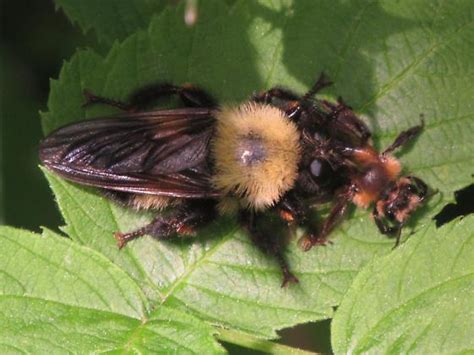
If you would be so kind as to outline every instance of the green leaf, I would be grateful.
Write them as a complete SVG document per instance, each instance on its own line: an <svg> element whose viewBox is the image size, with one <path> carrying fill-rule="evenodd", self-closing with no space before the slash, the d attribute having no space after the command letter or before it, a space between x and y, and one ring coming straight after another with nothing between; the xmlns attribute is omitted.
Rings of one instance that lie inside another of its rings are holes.
<svg viewBox="0 0 474 355"><path fill-rule="evenodd" d="M465 353L474 351L474 299L474 217L468 217L463 220L437 229L431 226L420 232L418 238L414 238L388 256L376 260L368 265L359 273L344 299L333 321L333 348L338 354L379 353Z"/></svg>
<svg viewBox="0 0 474 355"><path fill-rule="evenodd" d="M47 230L42 236L13 228L0 227L3 256L0 260L0 352L61 353L68 352L77 353L115 351L140 352L220 353L224 352L213 338L213 329L194 317L163 306L150 313L146 309L147 303L143 294L135 282L123 271L110 261L91 249L80 245Z"/></svg>
<svg viewBox="0 0 474 355"><path fill-rule="evenodd" d="M4 255L0 260L2 294L33 298L41 298L48 301L57 302L62 302L79 307L86 307L91 304L95 309L105 312L112 312L136 318L143 318L146 311L146 300L142 292L126 273L99 254L89 248L83 247L49 231L42 236L8 227L0 227L0 233ZM95 290L93 285L102 285ZM88 297L80 297L86 293Z"/></svg>
<svg viewBox="0 0 474 355"><path fill-rule="evenodd" d="M373 128L375 145L382 147L390 143L400 131L419 123L419 114L425 113L426 130L410 149L405 149L402 160L407 173L414 173L440 192L415 217L405 229L405 237L413 230L423 230L442 204L451 200L451 192L472 181L470 165L474 159L472 87L474 48L473 8L469 0L437 3L425 0L385 1L262 1L256 2L239 1L231 10L220 1L201 2L199 23L190 29L184 26L180 9L168 9L151 22L148 32L139 32L113 47L104 59L91 51L79 51L62 69L59 80L52 81L48 112L42 116L45 133L72 121L117 112L107 107L81 108L82 90L86 88L98 94L124 100L130 91L153 81L192 82L204 87L224 103L238 102L247 98L253 91L267 89L276 84L287 86L302 93L310 87L322 69L336 82L327 95L333 99L340 94ZM316 248L305 254L292 241L288 249L288 259L301 284L284 289L279 288L281 275L275 262L260 253L233 221L220 220L202 231L195 241L158 242L146 237L129 244L124 250L117 250L112 234L115 230L127 231L143 225L151 218L150 214L127 211L109 202L95 192L47 174L66 222L65 230L72 239L99 252L123 270L138 284L152 304L178 308L210 323L268 338L276 336L275 330L299 323L332 317L333 307L338 305L359 270L376 256L391 253L394 242L380 235L365 211L357 211L333 234L334 246Z"/></svg>
<svg viewBox="0 0 474 355"><path fill-rule="evenodd" d="M252 332L268 337L274 336L275 323L280 317L281 327L308 320L329 317L332 313L331 304L308 296L312 289L330 299L334 295L338 296L338 288L346 289L352 277L347 277L343 274L350 271L335 271L341 275L334 285L320 283L325 281L325 271L320 275L313 271L313 260L292 245L289 252L290 262L299 266L301 285L286 289L280 289L281 277L280 272L274 261L263 256L238 229L234 221L221 221L207 228L194 241L157 242L147 237L138 240L122 250L118 250L112 233L119 229L133 229L145 223L144 216L118 207L90 191L86 192L82 189L50 174L47 175L68 224L64 230L74 239L97 249L130 274L153 301L196 313L198 317L207 319L213 323ZM330 263L327 253L322 248L319 254L323 262ZM254 322L257 312L261 318L259 322Z"/></svg>
<svg viewBox="0 0 474 355"><path fill-rule="evenodd" d="M89 0L73 1L75 0L55 0L56 7L61 8L73 23L77 23L85 34L91 29L95 31L100 41L106 44L111 44L116 40L121 40L140 29L144 29L148 26L152 16L161 12L167 3L163 0L148 1L150 0L103 0L99 1Z"/></svg>

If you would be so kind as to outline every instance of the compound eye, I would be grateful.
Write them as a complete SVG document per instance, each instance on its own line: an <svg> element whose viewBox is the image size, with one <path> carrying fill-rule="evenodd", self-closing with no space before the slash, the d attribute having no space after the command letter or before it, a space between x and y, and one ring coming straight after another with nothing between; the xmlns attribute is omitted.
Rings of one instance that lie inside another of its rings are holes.
<svg viewBox="0 0 474 355"><path fill-rule="evenodd" d="M311 174L315 177L320 177L322 173L323 168L323 164L320 160L316 159L312 161L311 165L310 163L310 168Z"/></svg>
<svg viewBox="0 0 474 355"><path fill-rule="evenodd" d="M329 178L332 170L331 167L326 161L318 159L316 159L311 162L310 167L310 171L314 178L318 179L319 180L324 180Z"/></svg>

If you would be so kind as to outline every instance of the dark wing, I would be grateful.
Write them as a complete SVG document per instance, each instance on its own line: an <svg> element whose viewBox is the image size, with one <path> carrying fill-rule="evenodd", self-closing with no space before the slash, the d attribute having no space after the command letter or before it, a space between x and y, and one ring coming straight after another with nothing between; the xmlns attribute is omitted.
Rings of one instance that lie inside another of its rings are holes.
<svg viewBox="0 0 474 355"><path fill-rule="evenodd" d="M75 123L56 130L43 140L40 146L40 160L49 169L65 178L82 184L120 191L189 198L217 197L219 193L213 190L207 165L209 146L215 120L211 109L189 108L125 114L107 118L99 118Z"/></svg>

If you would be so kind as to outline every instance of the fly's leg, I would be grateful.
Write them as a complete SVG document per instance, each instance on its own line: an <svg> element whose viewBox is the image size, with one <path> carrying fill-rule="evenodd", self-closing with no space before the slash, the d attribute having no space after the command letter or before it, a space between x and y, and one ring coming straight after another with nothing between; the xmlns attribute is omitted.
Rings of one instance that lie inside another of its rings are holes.
<svg viewBox="0 0 474 355"><path fill-rule="evenodd" d="M257 227L257 220L258 216L252 211L242 212L241 218L242 224L249 234L253 243L263 252L274 257L278 263L283 275L283 279L281 287L285 287L290 283L298 283L299 281L297 277L291 272L288 264L283 254L283 247L280 241L275 237L261 232Z"/></svg>
<svg viewBox="0 0 474 355"><path fill-rule="evenodd" d="M264 103L272 103L273 99L277 99L285 101L297 101L308 100L324 88L333 84L327 77L324 73L321 73L318 79L312 87L302 97L289 90L277 86L270 89L253 95L252 99L257 102Z"/></svg>
<svg viewBox="0 0 474 355"><path fill-rule="evenodd" d="M280 100L292 102L293 101L298 101L301 97L287 89L280 87L274 87L269 90L257 93L252 96L252 100L259 103L271 104L275 98Z"/></svg>
<svg viewBox="0 0 474 355"><path fill-rule="evenodd" d="M313 246L318 245L325 245L330 242L328 239L328 237L331 232L338 224L344 216L349 206L350 201L352 196L352 191L350 187L344 191L338 194L336 201L327 218L323 222L321 229L316 233L310 233L302 237L299 241L301 248L305 251L310 250Z"/></svg>
<svg viewBox="0 0 474 355"><path fill-rule="evenodd" d="M188 236L195 236L199 228L204 226L212 221L216 216L215 201L209 200L204 201L200 200L187 203L168 215L162 216L158 216L149 224L141 228L131 232L126 233L116 232L114 235L121 250L128 242L145 235L149 235L158 239L168 239L173 236L187 237Z"/></svg>
<svg viewBox="0 0 474 355"><path fill-rule="evenodd" d="M298 120L302 112L309 109L308 107L315 108L311 101L312 97L324 88L330 86L332 83L323 72L321 73L315 84L302 96L296 94L289 90L279 87L274 87L266 91L258 93L253 95L252 100L256 102L270 104L274 104L279 107L285 112L287 116L295 120Z"/></svg>
<svg viewBox="0 0 474 355"><path fill-rule="evenodd" d="M400 223L396 223L395 226L390 226L386 223L384 222L382 218L378 212L376 207L375 206L372 212L372 216L376 225L380 232L381 233L390 237L395 238L395 243L394 248L395 248L399 245L401 236L401 230L403 226L404 225Z"/></svg>
<svg viewBox="0 0 474 355"><path fill-rule="evenodd" d="M329 113L329 118L326 124L327 124L328 130L337 136L341 136L345 137L351 145L362 146L367 143L371 136L371 132L365 123L353 112L351 107L346 104L340 96L336 105L335 104L325 100L321 101L323 106Z"/></svg>
<svg viewBox="0 0 474 355"><path fill-rule="evenodd" d="M217 106L215 99L203 89L197 86L188 83L180 86L173 85L168 83L159 83L146 86L136 91L130 96L129 101L131 106L137 109L144 109L159 98L177 95L187 107L201 107L212 108Z"/></svg>
<svg viewBox="0 0 474 355"><path fill-rule="evenodd" d="M303 100L308 100L315 96L318 92L327 87L331 86L333 83L327 76L324 72L321 72L319 77L315 83L310 89L307 93L305 93L302 99Z"/></svg>
<svg viewBox="0 0 474 355"><path fill-rule="evenodd" d="M132 93L126 102L116 100L96 95L88 90L83 91L86 100L82 107L89 106L95 104L102 104L114 107L124 111L133 112L137 112L145 110L152 104L164 98L168 98L174 96L178 96L182 101L186 107L204 107L211 108L216 107L217 103L212 96L202 89L191 84L185 84L181 86L177 86L169 83L158 83L145 86Z"/></svg>
<svg viewBox="0 0 474 355"><path fill-rule="evenodd" d="M318 227L314 221L309 218L309 208L305 205L304 201L293 195L286 195L276 207L279 217L283 220L287 222L289 226L300 226L304 227L306 231L304 236L300 239L299 243L306 251L314 245L326 245L332 242L326 238L322 238L318 236ZM306 243L310 243L310 246L305 246Z"/></svg>
<svg viewBox="0 0 474 355"><path fill-rule="evenodd" d="M419 125L412 127L405 131L401 132L390 146L386 148L383 154L391 153L391 152L415 139L422 131L424 127L424 122L422 119L420 124L421 125Z"/></svg>

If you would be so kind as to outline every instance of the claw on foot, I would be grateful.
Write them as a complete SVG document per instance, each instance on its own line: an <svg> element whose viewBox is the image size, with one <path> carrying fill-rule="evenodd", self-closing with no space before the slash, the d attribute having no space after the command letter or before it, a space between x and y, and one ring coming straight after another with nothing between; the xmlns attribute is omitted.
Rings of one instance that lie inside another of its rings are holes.
<svg viewBox="0 0 474 355"><path fill-rule="evenodd" d="M289 287L288 286L288 284L291 283L295 284L299 283L299 279L290 272L288 271L286 271L283 276L283 280L281 286L283 288Z"/></svg>
<svg viewBox="0 0 474 355"><path fill-rule="evenodd" d="M302 249L304 251L309 251L313 246L318 245L323 246L332 245L333 243L332 241L326 238L319 238L315 235L311 234L307 235L305 235L300 238L298 242L298 244Z"/></svg>
<svg viewBox="0 0 474 355"><path fill-rule="evenodd" d="M121 249L127 244L126 235L120 232L116 232L115 231L114 236L117 241L117 245L119 249Z"/></svg>
<svg viewBox="0 0 474 355"><path fill-rule="evenodd" d="M304 236L303 236L299 239L298 244L303 251L308 251L312 248L313 244L310 237L306 235Z"/></svg>
<svg viewBox="0 0 474 355"><path fill-rule="evenodd" d="M146 227L145 227L129 233L114 232L114 236L117 241L117 245L119 249L122 249L128 242L144 235L147 231Z"/></svg>

